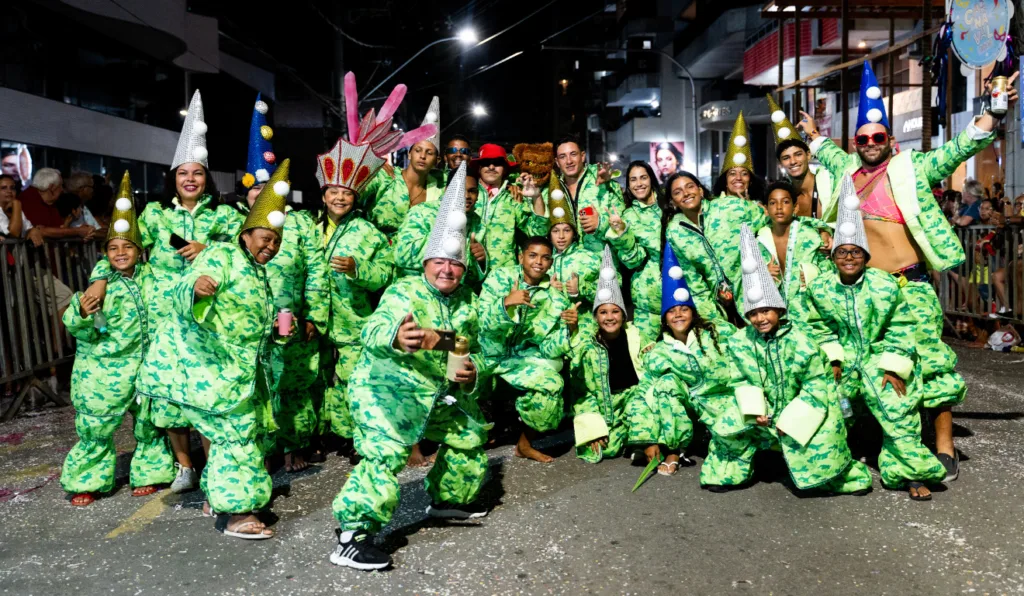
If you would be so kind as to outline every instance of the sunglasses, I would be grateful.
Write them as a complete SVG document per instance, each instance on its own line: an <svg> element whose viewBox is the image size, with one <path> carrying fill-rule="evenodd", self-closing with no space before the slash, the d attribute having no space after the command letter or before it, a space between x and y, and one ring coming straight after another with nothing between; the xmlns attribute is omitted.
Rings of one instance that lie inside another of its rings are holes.
<svg viewBox="0 0 1024 596"><path fill-rule="evenodd" d="M492 159L487 159L477 160L476 166L481 169L488 166L508 166L508 162L504 159L500 158L496 158Z"/></svg>
<svg viewBox="0 0 1024 596"><path fill-rule="evenodd" d="M877 132L870 135L865 134L857 135L856 134L855 141L858 146L865 146L869 144L869 140L878 145L884 144L888 139L888 134L884 132Z"/></svg>
<svg viewBox="0 0 1024 596"><path fill-rule="evenodd" d="M470 153L470 148L464 148L450 147L452 148L447 148L446 153L450 155L459 154L468 156Z"/></svg>

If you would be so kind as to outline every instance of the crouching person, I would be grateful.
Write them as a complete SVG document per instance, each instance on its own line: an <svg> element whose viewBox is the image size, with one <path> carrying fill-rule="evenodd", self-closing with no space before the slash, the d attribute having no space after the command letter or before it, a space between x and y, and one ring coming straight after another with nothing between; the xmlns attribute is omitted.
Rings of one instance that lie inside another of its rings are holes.
<svg viewBox="0 0 1024 596"><path fill-rule="evenodd" d="M795 487L800 490L816 489L831 493L866 493L871 488L871 477L864 463L853 460L846 442L846 432L836 392L823 354L811 337L785 320L785 303L768 272L750 228L743 224L740 236L744 294L744 313L751 325L735 334L729 343L729 351L736 366L734 384L740 414L754 420L755 427L731 437L714 436L701 472L701 486L717 492L749 482L753 472L753 457L758 450L781 449Z"/></svg>
<svg viewBox="0 0 1024 596"><path fill-rule="evenodd" d="M135 383L148 342L147 300L153 299L152 275L147 264L139 262L141 243L128 171L124 173L105 246L110 268L105 299L101 307L98 298L78 293L62 317L66 328L78 341L72 380L71 395L75 411L75 425L79 440L67 456L61 473L61 484L72 496L71 505L85 506L94 502L96 494L110 492L115 486L116 453L114 435L126 413L133 413L136 444L130 467L130 481L133 496L146 496L156 492L156 485L173 482L175 475L174 463L166 438L139 409L135 396Z"/></svg>
<svg viewBox="0 0 1024 596"><path fill-rule="evenodd" d="M372 536L390 521L399 503L400 488L396 475L404 468L412 447L425 437L440 444L434 465L424 481L432 502L426 514L439 518L464 519L483 517L487 511L474 503L486 478L487 458L483 451L488 428L476 403L480 358L476 352L476 338L479 331L476 298L472 291L461 284L466 268L465 168L463 164L445 193L424 256L424 275L404 277L386 290L376 311L366 320L361 336L364 348L349 380L349 397L355 429L355 448L362 458L333 502L334 514L341 527L338 544L330 559L333 564L364 570L383 569L391 564L391 557L374 546Z"/></svg>

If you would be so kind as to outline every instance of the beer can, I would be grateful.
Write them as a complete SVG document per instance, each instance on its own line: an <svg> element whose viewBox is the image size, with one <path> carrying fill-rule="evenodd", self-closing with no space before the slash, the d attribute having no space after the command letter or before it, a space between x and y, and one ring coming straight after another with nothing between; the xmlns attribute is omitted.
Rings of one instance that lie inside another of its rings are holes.
<svg viewBox="0 0 1024 596"><path fill-rule="evenodd" d="M1008 94L1008 79L1004 76L993 77L990 83L991 87L990 105L989 109L993 114L1000 115L1004 115L1008 110L1009 105Z"/></svg>

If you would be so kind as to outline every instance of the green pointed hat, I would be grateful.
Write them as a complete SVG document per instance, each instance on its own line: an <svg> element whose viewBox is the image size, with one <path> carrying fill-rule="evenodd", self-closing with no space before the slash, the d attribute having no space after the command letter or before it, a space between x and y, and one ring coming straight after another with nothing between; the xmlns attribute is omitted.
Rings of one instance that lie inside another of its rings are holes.
<svg viewBox="0 0 1024 596"><path fill-rule="evenodd" d="M770 118L776 146L784 141L793 139L800 140L799 134L785 113L775 101L771 94L767 94L766 97L768 101L771 115Z"/></svg>
<svg viewBox="0 0 1024 596"><path fill-rule="evenodd" d="M266 228L281 234L286 218L286 197L290 190L289 174L290 166L290 159L285 159L275 171L255 200L251 209L243 224L240 233L257 228Z"/></svg>
<svg viewBox="0 0 1024 596"><path fill-rule="evenodd" d="M752 166L752 158L750 146L750 141L742 111L740 111L737 118L727 145L725 158L722 164L722 171L724 172L734 167L741 167L753 173Z"/></svg>
<svg viewBox="0 0 1024 596"><path fill-rule="evenodd" d="M114 239L122 239L131 242L141 250L142 244L135 209L134 195L132 189L129 173L126 169L123 175L119 190L116 196L115 206L107 236L104 246Z"/></svg>

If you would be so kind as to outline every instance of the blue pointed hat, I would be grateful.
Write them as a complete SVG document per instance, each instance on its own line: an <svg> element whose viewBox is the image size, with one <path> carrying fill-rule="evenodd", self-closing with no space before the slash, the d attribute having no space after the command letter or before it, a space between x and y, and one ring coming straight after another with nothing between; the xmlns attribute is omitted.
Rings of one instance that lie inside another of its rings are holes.
<svg viewBox="0 0 1024 596"><path fill-rule="evenodd" d="M867 124L879 123L891 130L890 124L886 114L885 103L882 99L882 92L869 61L865 61L861 78L859 111L855 130Z"/></svg>
<svg viewBox="0 0 1024 596"><path fill-rule="evenodd" d="M666 242L663 252L662 281L662 300L661 313L663 317L667 311L676 306L688 306L696 311L696 307L679 263L670 244Z"/></svg>
<svg viewBox="0 0 1024 596"><path fill-rule="evenodd" d="M243 186L248 189L257 184L262 184L267 182L276 169L276 160L270 140L273 135L273 131L267 123L266 115L269 109L267 104L260 99L262 95L258 94L253 111L249 135L248 154L245 174L242 180Z"/></svg>

